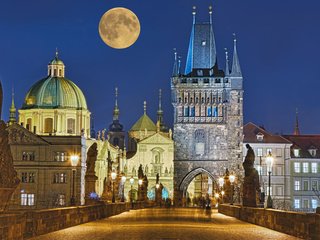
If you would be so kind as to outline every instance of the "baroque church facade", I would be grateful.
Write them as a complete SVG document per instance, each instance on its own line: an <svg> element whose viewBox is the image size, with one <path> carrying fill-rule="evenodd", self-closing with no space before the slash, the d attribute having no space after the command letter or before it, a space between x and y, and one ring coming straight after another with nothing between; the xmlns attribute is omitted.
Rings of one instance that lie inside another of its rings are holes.
<svg viewBox="0 0 320 240"><path fill-rule="evenodd" d="M175 144L174 165L175 172L174 177L174 193L175 203L180 204L187 196L187 189L192 180L199 174L207 174L215 185L217 179L225 174L226 169L240 177L242 170L243 113L243 79L238 58L236 40L234 38L234 49L232 66L230 70L228 52L226 52L226 66L224 70L220 69L218 65L217 49L213 30L212 9L209 9L209 22L200 23L196 21L196 12L194 7L192 27L185 69L183 74L180 69L180 62L175 53L175 61L171 81L172 103L174 110L174 140Z"/></svg>

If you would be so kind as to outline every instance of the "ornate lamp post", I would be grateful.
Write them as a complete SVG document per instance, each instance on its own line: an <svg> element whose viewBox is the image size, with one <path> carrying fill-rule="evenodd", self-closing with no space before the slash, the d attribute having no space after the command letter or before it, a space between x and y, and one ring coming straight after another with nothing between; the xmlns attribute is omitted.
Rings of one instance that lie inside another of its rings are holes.
<svg viewBox="0 0 320 240"><path fill-rule="evenodd" d="M132 210L133 208L133 188L134 180L133 176L132 176L129 181L130 181L131 189L131 198L130 198Z"/></svg>
<svg viewBox="0 0 320 240"><path fill-rule="evenodd" d="M222 204L223 202L223 198L224 192L223 191L224 179L225 178L221 177L218 179L218 184L219 184L222 197ZM222 193L223 192L223 195Z"/></svg>
<svg viewBox="0 0 320 240"><path fill-rule="evenodd" d="M71 163L72 168L73 166L72 173L72 194L70 202L71 205L75 205L76 202L75 197L75 181L76 167L78 164L79 160L79 156L75 155L73 155L70 157Z"/></svg>
<svg viewBox="0 0 320 240"><path fill-rule="evenodd" d="M159 201L158 197L159 199L158 193L160 185L159 183L156 183L155 196L155 200L157 205Z"/></svg>
<svg viewBox="0 0 320 240"><path fill-rule="evenodd" d="M137 189L139 189L138 193L139 197L138 196L139 200L140 201L144 200L142 198L142 187L143 181L144 180L140 179L138 181L139 188Z"/></svg>
<svg viewBox="0 0 320 240"><path fill-rule="evenodd" d="M114 193L115 189L115 180L117 176L117 173L113 171L111 174L112 184L112 203L115 203L115 191Z"/></svg>
<svg viewBox="0 0 320 240"><path fill-rule="evenodd" d="M267 204L267 208L272 208L273 202L272 204L271 191L271 175L273 162L274 160L270 151L267 156L265 161L266 161L267 166L268 170L268 177L269 175L268 182L268 193Z"/></svg>
<svg viewBox="0 0 320 240"><path fill-rule="evenodd" d="M124 194L124 189L126 180L126 176L124 174L121 178L122 186L122 193L121 202L124 202L125 199Z"/></svg>
<svg viewBox="0 0 320 240"><path fill-rule="evenodd" d="M231 205L233 205L233 201L234 189L234 185L233 184L235 180L235 175L230 175L229 178L229 180L231 184L231 188L232 192L231 197Z"/></svg>

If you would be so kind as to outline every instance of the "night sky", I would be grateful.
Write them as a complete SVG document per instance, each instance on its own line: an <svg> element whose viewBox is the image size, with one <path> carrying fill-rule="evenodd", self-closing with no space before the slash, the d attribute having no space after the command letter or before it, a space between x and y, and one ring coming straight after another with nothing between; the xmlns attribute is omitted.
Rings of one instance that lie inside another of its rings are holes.
<svg viewBox="0 0 320 240"><path fill-rule="evenodd" d="M320 43L320 1L274 0L263 1L251 0L160 0L73 0L55 1L33 0L26 1L10 0L2 0L0 4L0 77L4 90L3 118L7 120L10 103L12 83L15 88L16 107L21 108L26 93L33 84L47 75L47 64L54 57L56 46L59 50L59 55L66 65L66 77L75 82L85 94L88 106L93 115L96 130L107 128L111 122L114 103L114 87L119 86L120 119L127 131L143 113L143 100L147 101L149 116L155 121L158 101L158 89L163 88L163 105L166 124L173 126L173 110L170 97L170 77L173 65L173 47L177 49L182 58L184 68L192 22L192 6L197 5L197 21L209 21L208 6L213 4L214 29L220 67L225 67L224 47L233 48L233 33L237 33L239 58L244 78L244 117L245 123L250 121L262 125L273 132L284 133L293 133L296 106L299 110L300 129L303 134L320 134L320 128ZM132 47L122 50L115 50L104 44L98 33L98 26L101 16L112 7L125 7L131 9L139 18L141 25L141 33L139 39Z"/></svg>

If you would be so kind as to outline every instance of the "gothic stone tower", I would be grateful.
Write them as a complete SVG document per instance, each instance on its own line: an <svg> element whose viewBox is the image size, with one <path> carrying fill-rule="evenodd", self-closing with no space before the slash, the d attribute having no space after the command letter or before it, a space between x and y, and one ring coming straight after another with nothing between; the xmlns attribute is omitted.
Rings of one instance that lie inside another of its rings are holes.
<svg viewBox="0 0 320 240"><path fill-rule="evenodd" d="M174 167L175 171L174 180L174 185L175 191L174 196L175 204L179 204L186 195L187 188L194 177L201 173L207 173L214 183L221 176L223 176L227 168L238 177L241 175L242 161L243 117L243 80L237 53L236 42L236 38L234 41L234 48L232 68L230 72L229 67L228 53L226 51L226 70L220 70L218 66L215 39L212 25L212 7L209 8L210 21L207 23L200 23L196 22L196 13L194 6L193 17L193 22L185 70L184 74L180 73L180 60L177 59L177 53L175 53L175 60L173 72L171 80L172 102L174 109L174 134L175 148Z"/></svg>

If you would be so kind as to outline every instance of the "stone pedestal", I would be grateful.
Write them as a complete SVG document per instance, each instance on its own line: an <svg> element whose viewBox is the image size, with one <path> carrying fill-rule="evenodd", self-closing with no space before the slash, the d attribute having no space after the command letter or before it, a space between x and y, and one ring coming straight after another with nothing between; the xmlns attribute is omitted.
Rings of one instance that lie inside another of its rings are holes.
<svg viewBox="0 0 320 240"><path fill-rule="evenodd" d="M256 201L256 185L255 185L253 177L246 177L244 178L243 193L243 206L250 207L255 207L257 206Z"/></svg>
<svg viewBox="0 0 320 240"><path fill-rule="evenodd" d="M96 203L96 200L90 198L90 194L93 193L95 193L95 187L96 181L98 178L94 175L86 175L85 178L85 194L86 192L85 200L85 204L88 205Z"/></svg>

